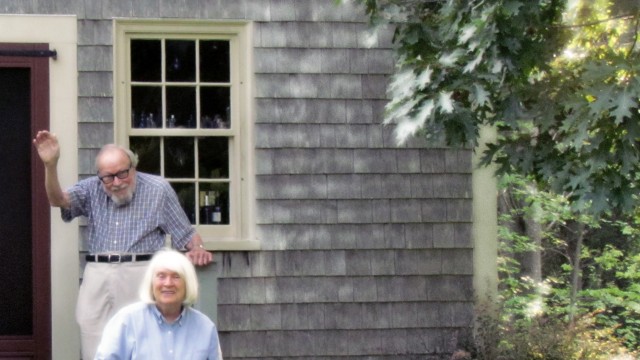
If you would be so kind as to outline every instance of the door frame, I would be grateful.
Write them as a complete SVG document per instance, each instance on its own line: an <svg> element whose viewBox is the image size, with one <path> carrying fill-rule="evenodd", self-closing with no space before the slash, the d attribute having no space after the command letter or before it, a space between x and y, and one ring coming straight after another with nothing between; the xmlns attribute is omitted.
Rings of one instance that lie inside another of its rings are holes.
<svg viewBox="0 0 640 360"><path fill-rule="evenodd" d="M33 334L29 336L0 336L0 356L9 355L31 356L36 359L47 359L52 357L51 324L51 254L50 239L51 235L50 210L44 187L44 169L33 146L30 155L31 180L30 189L32 194L30 203L32 219L32 252L31 257L33 266L32 285L33 303L32 307L33 319ZM36 129L49 129L49 59L45 57L9 56L0 56L0 68L28 68L30 72L30 125L31 133ZM49 50L49 44L14 44L0 43L0 50Z"/></svg>
<svg viewBox="0 0 640 360"><path fill-rule="evenodd" d="M78 60L78 16L71 14L67 15L59 14L54 15L0 14L0 43L48 43L51 50L56 50L58 57L49 60L49 82L50 130L56 133L62 145L60 150L61 154L58 164L60 182L63 187L75 183L78 179L78 77L79 71ZM80 232L78 220L69 224L63 222L58 209L52 209L50 219L51 243L51 289L52 359L76 359L80 357L80 338L79 329L74 316L80 276L79 248Z"/></svg>

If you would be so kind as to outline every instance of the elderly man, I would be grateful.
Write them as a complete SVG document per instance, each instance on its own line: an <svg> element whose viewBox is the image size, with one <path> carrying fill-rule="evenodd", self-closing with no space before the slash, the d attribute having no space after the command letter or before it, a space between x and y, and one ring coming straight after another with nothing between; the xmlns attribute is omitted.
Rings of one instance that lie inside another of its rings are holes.
<svg viewBox="0 0 640 360"><path fill-rule="evenodd" d="M201 237L196 233L179 204L177 196L168 182L161 177L136 171L137 156L128 149L112 144L104 146L96 157L97 175L80 181L65 191L59 184L57 169L60 149L57 137L48 131L39 131L33 141L45 168L45 187L50 205L61 208L62 218L66 223L79 216L85 216L88 220L88 248L89 252L77 303L76 316L81 332L83 359L93 359L106 322L122 307L136 300L138 287L152 254L164 247L165 235L169 233L174 248L188 250L187 257L196 265L206 265L212 261L212 254L205 251Z"/></svg>

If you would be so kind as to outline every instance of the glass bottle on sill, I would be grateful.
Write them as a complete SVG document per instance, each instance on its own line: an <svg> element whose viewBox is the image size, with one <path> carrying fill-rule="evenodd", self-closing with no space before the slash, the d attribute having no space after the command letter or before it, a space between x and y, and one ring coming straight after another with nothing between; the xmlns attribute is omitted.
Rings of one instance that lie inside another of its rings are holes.
<svg viewBox="0 0 640 360"><path fill-rule="evenodd" d="M213 206L209 204L209 196L207 193L205 196L205 202L203 206L201 206L200 215L200 220L201 224L211 224L213 219Z"/></svg>
<svg viewBox="0 0 640 360"><path fill-rule="evenodd" d="M212 223L215 224L220 224L221 222L221 208L219 205L215 205L213 209L212 218Z"/></svg>

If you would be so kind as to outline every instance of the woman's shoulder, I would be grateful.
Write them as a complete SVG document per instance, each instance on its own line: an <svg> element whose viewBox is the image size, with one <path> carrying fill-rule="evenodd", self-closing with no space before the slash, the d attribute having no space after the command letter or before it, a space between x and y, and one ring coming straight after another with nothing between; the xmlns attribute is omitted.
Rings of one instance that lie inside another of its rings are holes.
<svg viewBox="0 0 640 360"><path fill-rule="evenodd" d="M139 301L141 302L136 302L125 306L118 311L114 317L118 317L122 319L128 318L132 318L138 316L142 316L149 311L149 304Z"/></svg>
<svg viewBox="0 0 640 360"><path fill-rule="evenodd" d="M190 307L186 308L190 315L189 316L193 318L193 320L203 325L210 326L215 328L215 324L213 322L209 317L200 311L190 306Z"/></svg>

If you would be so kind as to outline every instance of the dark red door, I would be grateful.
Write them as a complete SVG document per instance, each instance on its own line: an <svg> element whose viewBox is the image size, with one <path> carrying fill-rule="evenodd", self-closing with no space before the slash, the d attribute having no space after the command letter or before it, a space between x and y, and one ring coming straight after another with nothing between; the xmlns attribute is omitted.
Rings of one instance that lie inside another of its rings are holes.
<svg viewBox="0 0 640 360"><path fill-rule="evenodd" d="M2 282L0 289L0 359L51 359L51 301L50 268L50 212L43 186L44 172L31 143L35 130L49 128L49 58L34 56L33 50L48 49L47 44L0 44L0 154L0 175L2 179L3 189L0 193L0 278ZM23 53L14 52L27 50Z"/></svg>

